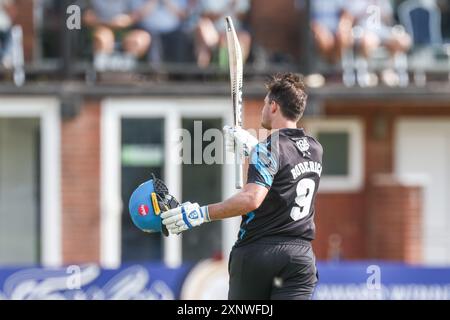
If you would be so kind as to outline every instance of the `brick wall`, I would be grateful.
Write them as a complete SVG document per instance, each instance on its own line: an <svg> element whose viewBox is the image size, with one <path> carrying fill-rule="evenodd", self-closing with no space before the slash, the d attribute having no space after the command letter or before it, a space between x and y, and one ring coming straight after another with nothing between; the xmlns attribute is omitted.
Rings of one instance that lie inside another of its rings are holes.
<svg viewBox="0 0 450 320"><path fill-rule="evenodd" d="M372 180L372 185L369 193L367 233L368 239L368 253L371 258L386 260L401 261L411 263L420 263L422 258L422 246L421 241L422 231L422 188L419 186L407 186L398 181L394 177L387 175L377 175Z"/></svg>
<svg viewBox="0 0 450 320"><path fill-rule="evenodd" d="M362 193L319 193L316 202L316 214L315 218L316 226L316 239L313 243L316 255L320 259L324 260L347 259L362 259L367 258L367 255L364 241L365 235L364 226L365 208L364 197Z"/></svg>
<svg viewBox="0 0 450 320"><path fill-rule="evenodd" d="M378 258L382 259L412 262L419 262L421 258L421 244L419 231L421 224L421 206L422 196L420 188L404 186L397 182L391 182L389 187L385 186L377 177L381 174L392 174L394 170L394 162L395 154L394 145L396 121L402 117L427 117L446 116L450 115L449 105L445 103L421 100L411 101L350 101L341 100L326 103L325 112L327 116L338 117L356 117L362 120L365 129L364 133L365 161L364 165L365 177L364 187L358 195L354 194L356 206L347 208L352 214L347 215L356 221L342 220L342 224L357 225L361 226L359 243L353 243L346 251L343 247L343 258ZM326 240L333 231L341 236L343 244L356 238L338 229L337 225L329 231L328 224L319 217L330 215L326 208L332 208L339 213L338 209L330 205L329 195L320 195L318 202L318 230L325 228L322 234L318 233L318 237L325 237L316 243L321 258L326 258L323 247L327 245ZM377 213L376 208L377 203L383 203L382 210ZM348 194L336 194L337 198L348 198ZM377 225L373 222L379 218L381 222ZM390 229L386 229L386 224L391 225Z"/></svg>
<svg viewBox="0 0 450 320"><path fill-rule="evenodd" d="M100 108L98 102L85 102L79 115L73 119L62 121L62 183L63 259L64 263L99 262L100 230Z"/></svg>
<svg viewBox="0 0 450 320"><path fill-rule="evenodd" d="M22 26L24 35L24 52L26 61L31 61L33 56L33 50L35 38L34 22L33 9L34 4L34 0L15 0L16 4L17 4L18 14L16 23Z"/></svg>

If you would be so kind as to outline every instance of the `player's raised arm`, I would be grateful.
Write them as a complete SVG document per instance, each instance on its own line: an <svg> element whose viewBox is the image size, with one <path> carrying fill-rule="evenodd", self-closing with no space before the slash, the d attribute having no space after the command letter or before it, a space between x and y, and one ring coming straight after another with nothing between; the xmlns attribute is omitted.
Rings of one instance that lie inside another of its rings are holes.
<svg viewBox="0 0 450 320"><path fill-rule="evenodd" d="M244 215L258 208L261 204L265 198L268 192L268 189L257 184L253 183L247 183L241 191L224 201L216 204L213 204L208 207L211 220L218 220L238 216Z"/></svg>
<svg viewBox="0 0 450 320"><path fill-rule="evenodd" d="M192 203L188 202L184 203L179 207L165 212L161 214L162 223L166 226L170 233L177 234L210 221L223 219L231 217L244 215L258 208L266 197L268 190L267 188L254 183L247 183L242 190L225 201L207 206L200 207L197 203Z"/></svg>
<svg viewBox="0 0 450 320"><path fill-rule="evenodd" d="M224 130L226 150L231 152L235 151L234 146L238 145L238 150L246 156L250 156L249 160L248 183L244 186L242 190L228 199L222 202L201 207L196 203L186 202L179 207L168 211L161 215L162 222L172 234L177 234L210 221L223 219L231 217L244 215L258 208L264 200L270 188L275 174L278 169L276 160L274 154L267 151L267 142L258 143L257 139L249 133L241 128L224 126Z"/></svg>

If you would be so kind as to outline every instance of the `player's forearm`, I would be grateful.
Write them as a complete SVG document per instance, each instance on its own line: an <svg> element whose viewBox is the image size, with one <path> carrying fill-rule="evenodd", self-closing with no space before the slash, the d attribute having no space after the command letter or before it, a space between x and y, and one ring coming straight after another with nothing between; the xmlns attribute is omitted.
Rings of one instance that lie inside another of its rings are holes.
<svg viewBox="0 0 450 320"><path fill-rule="evenodd" d="M244 215L256 209L259 205L254 196L247 192L243 191L222 202L210 205L208 207L209 216L211 220L219 220L236 216Z"/></svg>

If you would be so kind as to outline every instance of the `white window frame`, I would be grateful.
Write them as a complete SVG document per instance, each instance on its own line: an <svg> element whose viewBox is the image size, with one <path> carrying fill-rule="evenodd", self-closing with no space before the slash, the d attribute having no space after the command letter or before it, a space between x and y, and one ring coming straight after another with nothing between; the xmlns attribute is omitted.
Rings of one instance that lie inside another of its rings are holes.
<svg viewBox="0 0 450 320"><path fill-rule="evenodd" d="M30 98L14 97L0 97L0 117L10 118L8 117L25 118L34 117L40 119L41 141L41 146L40 150L41 158L41 180L40 184L41 192L41 232L40 236L41 240L41 264L50 267L56 267L62 265L61 212L61 170L60 141L61 129L59 109L59 100L55 98L38 96Z"/></svg>
<svg viewBox="0 0 450 320"><path fill-rule="evenodd" d="M117 268L121 263L121 219L122 205L129 205L121 203L121 159L120 155L121 141L121 118L163 118L165 122L164 130L165 156L167 160L176 146L177 130L182 127L182 121L183 117L214 118L222 118L225 123L232 123L232 111L230 106L229 99L211 98L182 98L178 99L174 98L156 97L152 98L139 97L135 98L107 98L102 101L101 150L101 228L100 260L101 265L107 268ZM182 263L182 236L172 236L164 237L163 261L169 266L174 268ZM180 198L181 192L181 165L167 161L164 167L164 179L170 191L175 197ZM222 221L222 249L224 256L228 256L239 229L239 218L235 218ZM233 165L222 165L222 197L225 198L234 193Z"/></svg>
<svg viewBox="0 0 450 320"><path fill-rule="evenodd" d="M357 192L362 189L364 177L364 137L363 124L361 120L356 118L341 118L337 119L333 118L318 118L316 119L307 119L304 123L308 134L314 137L317 137L319 133L340 132L345 132L349 134L349 153L348 157L349 161L349 172L347 176L337 177L322 175L320 183L319 191L332 193L335 192ZM324 149L324 153L328 152ZM328 156L332 158L332 154Z"/></svg>

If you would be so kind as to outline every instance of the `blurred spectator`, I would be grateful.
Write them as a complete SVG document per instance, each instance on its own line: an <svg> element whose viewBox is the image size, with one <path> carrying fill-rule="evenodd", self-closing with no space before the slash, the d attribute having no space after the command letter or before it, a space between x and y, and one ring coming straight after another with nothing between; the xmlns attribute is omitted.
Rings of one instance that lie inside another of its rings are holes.
<svg viewBox="0 0 450 320"><path fill-rule="evenodd" d="M147 7L141 9L141 11L133 12L132 7L131 0L90 0L91 6L84 14L84 21L87 26L94 28L94 63L97 69L102 69L110 56L114 52L116 43L117 42L121 43L123 50L130 61L143 56L148 50L151 40L150 34L143 30L132 29L134 25L146 11L152 9Z"/></svg>
<svg viewBox="0 0 450 320"><path fill-rule="evenodd" d="M310 2L311 8L311 26L317 47L320 53L328 62L335 63L340 60L344 50L351 47L353 43L353 39L351 34L352 22L351 17L344 7L344 0L315 0Z"/></svg>
<svg viewBox="0 0 450 320"><path fill-rule="evenodd" d="M244 28L243 23L250 6L249 0L200 0L200 9L201 15L196 32L196 53L198 66L202 67L206 67L210 64L214 50L226 49L226 42L225 17L231 16L240 42L243 53L243 61L245 62L249 56L251 45L251 36Z"/></svg>
<svg viewBox="0 0 450 320"><path fill-rule="evenodd" d="M201 5L200 0L187 0L186 13L186 17L183 22L183 26L182 27L185 33L194 33L197 27L201 14L202 14L201 9Z"/></svg>
<svg viewBox="0 0 450 320"><path fill-rule="evenodd" d="M357 44L359 48L359 52L365 59L357 62L360 76L365 79L369 74L367 70L367 61L375 50L381 46L385 47L388 50L393 61L393 68L389 67L382 71L382 78L385 84L391 86L400 85L404 86L408 84L407 65L407 58L405 54L411 46L412 42L410 37L401 26L394 26L394 18L392 5L390 0L354 0L347 3L346 8L353 18L353 36L357 38ZM367 79L361 81L367 84Z"/></svg>
<svg viewBox="0 0 450 320"><path fill-rule="evenodd" d="M137 25L144 30L150 33L152 36L151 61L157 64L162 60L161 56L164 56L164 61L175 62L179 62L184 60L184 56L187 54L185 36L182 29L183 21L187 18L188 0L133 0L133 10L139 10L147 5L147 10L145 10Z"/></svg>
<svg viewBox="0 0 450 320"><path fill-rule="evenodd" d="M399 52L405 52L411 47L411 40L409 36L406 32L402 32L398 29L393 28L393 9L390 0L355 0L347 2L346 8L352 16L354 20L353 24L361 33L360 48L362 53L365 57L369 57L371 53L381 45L386 47L392 54Z"/></svg>
<svg viewBox="0 0 450 320"><path fill-rule="evenodd" d="M444 38L446 41L444 42L449 42L450 36L450 0L437 0L437 3L442 13L442 34Z"/></svg>
<svg viewBox="0 0 450 320"><path fill-rule="evenodd" d="M10 65L10 62L6 61L6 60L11 58L10 53L12 43L12 39L11 32L14 21L17 15L17 9L14 0L0 0L0 62L4 65Z"/></svg>
<svg viewBox="0 0 450 320"><path fill-rule="evenodd" d="M187 47L188 52L185 57L185 61L190 61L188 62L196 61L196 42L197 34L196 36L198 26L202 12L201 11L201 5L200 0L187 0L186 17L183 21L182 26L182 30L186 40L187 40Z"/></svg>

